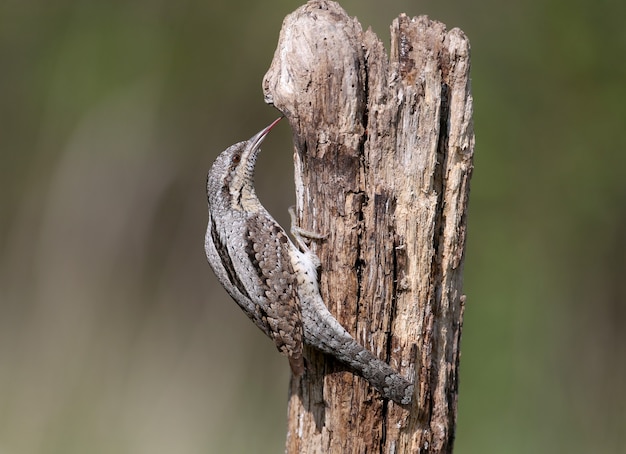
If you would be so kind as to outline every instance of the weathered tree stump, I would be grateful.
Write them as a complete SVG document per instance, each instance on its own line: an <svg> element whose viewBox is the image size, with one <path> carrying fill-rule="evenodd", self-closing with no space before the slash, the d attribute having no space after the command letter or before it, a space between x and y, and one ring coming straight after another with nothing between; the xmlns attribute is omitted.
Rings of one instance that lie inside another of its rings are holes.
<svg viewBox="0 0 626 454"><path fill-rule="evenodd" d="M265 99L285 114L293 130L297 212L301 228L329 235L311 246L321 258L321 292L329 309L357 340L408 377L416 379L416 393L409 409L381 399L366 381L344 370L333 360L315 352L307 352L307 373L300 379L292 379L290 390L287 453L375 453L452 452L456 419L459 351L464 304L462 282L467 208L474 144L470 82L470 43L460 29L446 30L445 26L424 16L412 19L402 14L391 25L391 58L373 31L364 31L357 20L349 17L337 3L325 0L312 0L285 18L274 59L263 83Z"/></svg>

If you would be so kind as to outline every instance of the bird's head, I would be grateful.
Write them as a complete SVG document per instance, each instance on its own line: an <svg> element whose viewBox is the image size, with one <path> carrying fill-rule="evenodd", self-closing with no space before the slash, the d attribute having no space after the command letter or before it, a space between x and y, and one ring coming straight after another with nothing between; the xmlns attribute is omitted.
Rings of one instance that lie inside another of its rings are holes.
<svg viewBox="0 0 626 454"><path fill-rule="evenodd" d="M246 141L237 143L229 147L218 156L210 169L207 180L207 190L209 203L221 200L232 208L240 207L245 202L244 198L255 198L253 183L255 164L262 142L270 131L283 117L279 117L278 119Z"/></svg>

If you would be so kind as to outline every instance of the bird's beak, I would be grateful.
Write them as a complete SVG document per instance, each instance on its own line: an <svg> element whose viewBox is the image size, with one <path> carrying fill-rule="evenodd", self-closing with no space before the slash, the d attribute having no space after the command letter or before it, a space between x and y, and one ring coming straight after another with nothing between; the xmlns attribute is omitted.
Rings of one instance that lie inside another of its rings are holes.
<svg viewBox="0 0 626 454"><path fill-rule="evenodd" d="M281 116L275 120L268 126L262 130L250 139L249 140L250 146L250 150L253 151L257 150L267 135L271 130L283 117Z"/></svg>

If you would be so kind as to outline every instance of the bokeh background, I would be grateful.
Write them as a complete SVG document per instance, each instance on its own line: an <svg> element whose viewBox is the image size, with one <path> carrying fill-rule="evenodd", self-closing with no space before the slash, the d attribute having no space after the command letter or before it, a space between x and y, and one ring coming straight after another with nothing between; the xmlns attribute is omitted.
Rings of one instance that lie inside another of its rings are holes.
<svg viewBox="0 0 626 454"><path fill-rule="evenodd" d="M261 80L271 61L283 17L302 3L289 1L84 1L6 0L0 4L0 454L149 453L276 453L284 449L288 364L219 287L204 259L203 240L206 219L205 174L217 153L234 142L248 138L277 116L262 100ZM424 14L465 31L472 43L476 144L464 286L468 296L462 346L461 380L456 453L626 453L626 113L626 3L613 1L537 0L523 2L463 1L344 0L342 6L389 42L388 26L399 13ZM269 137L258 166L257 187L264 204L286 226L286 209L293 201L290 133L284 124Z"/></svg>

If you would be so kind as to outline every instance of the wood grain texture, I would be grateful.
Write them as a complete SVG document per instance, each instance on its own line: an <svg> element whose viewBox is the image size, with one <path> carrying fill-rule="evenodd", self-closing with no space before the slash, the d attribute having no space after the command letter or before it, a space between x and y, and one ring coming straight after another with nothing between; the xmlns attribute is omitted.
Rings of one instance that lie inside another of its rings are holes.
<svg viewBox="0 0 626 454"><path fill-rule="evenodd" d="M416 379L416 396L408 408L381 399L365 380L342 370L340 365L318 352L307 352L307 373L291 380L287 445L288 453L452 452L456 417L459 351L464 304L462 281L467 209L474 143L471 95L469 41L459 29L446 30L443 24L421 17L399 16L391 25L391 56L387 55L379 39L331 1L317 0L308 2L285 19L274 58L263 84L265 99L285 114L293 130L297 210L301 228L329 235L326 240L311 245L321 259L321 293L330 311L361 344L406 376Z"/></svg>

